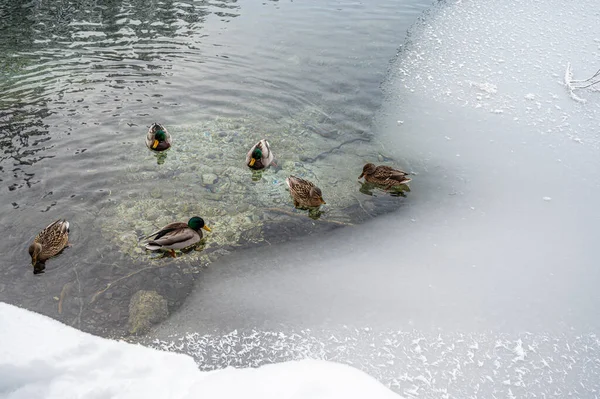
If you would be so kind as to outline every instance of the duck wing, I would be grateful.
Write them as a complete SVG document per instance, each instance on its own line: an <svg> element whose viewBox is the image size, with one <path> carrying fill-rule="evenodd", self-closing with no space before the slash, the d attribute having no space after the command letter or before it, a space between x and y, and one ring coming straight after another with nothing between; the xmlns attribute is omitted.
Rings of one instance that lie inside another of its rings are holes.
<svg viewBox="0 0 600 399"><path fill-rule="evenodd" d="M180 249L188 247L200 241L201 237L201 233L194 230L186 226L184 229L175 229L167 231L161 231L157 238L149 242L146 246L146 248L151 249L165 248L172 249Z"/></svg>
<svg viewBox="0 0 600 399"><path fill-rule="evenodd" d="M274 157L271 151L270 146L267 140L263 138L258 144L263 154L261 161L262 161L263 165L268 166L272 162Z"/></svg>
<svg viewBox="0 0 600 399"><path fill-rule="evenodd" d="M63 235L68 234L69 230L69 222L64 219L60 219L55 221L46 227L38 234L37 238L39 239L44 238L48 238L52 237L56 235Z"/></svg>
<svg viewBox="0 0 600 399"><path fill-rule="evenodd" d="M290 189L290 191L293 195L303 199L310 197L310 189L316 186L312 182L295 176L289 176L286 180L287 185Z"/></svg>
<svg viewBox="0 0 600 399"><path fill-rule="evenodd" d="M395 180L399 182L406 182L412 180L406 177L407 173L403 171L392 168L388 166L380 166L376 168L374 175L375 179L386 180Z"/></svg>
<svg viewBox="0 0 600 399"><path fill-rule="evenodd" d="M173 231L180 229L184 229L189 227L186 223L180 222L175 222L168 224L160 229L143 238L143 239L147 239L151 237L156 236L155 239L157 239Z"/></svg>

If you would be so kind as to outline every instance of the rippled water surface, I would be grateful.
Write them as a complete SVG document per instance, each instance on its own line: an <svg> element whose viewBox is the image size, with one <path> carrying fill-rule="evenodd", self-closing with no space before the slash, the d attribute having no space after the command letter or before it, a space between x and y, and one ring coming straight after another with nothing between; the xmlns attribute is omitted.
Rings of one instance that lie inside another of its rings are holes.
<svg viewBox="0 0 600 399"><path fill-rule="evenodd" d="M122 334L127 325L129 297L140 289L156 290L168 300L170 311L176 310L192 288L194 279L214 259L246 245L270 245L316 231L358 223L407 203L407 199L364 195L356 179L364 162L375 159L401 165L401 160L393 159L369 132L381 97L380 83L408 28L427 5L413 0L268 2L242 1L100 1L0 1L0 181L0 224L4 233L1 242L0 299L38 311L85 330L103 334ZM194 213L203 216L213 228L204 248L171 261L144 253L137 239L172 220L185 220ZM47 263L46 274L33 276L26 248L37 232L58 217L70 220L72 248ZM321 186L328 204L318 222L293 209L283 181L289 173L307 177ZM279 164L256 181L242 164L247 149L262 136L269 137ZM174 137L174 146L162 164L145 148L143 140L148 126L156 121L166 124Z"/></svg>

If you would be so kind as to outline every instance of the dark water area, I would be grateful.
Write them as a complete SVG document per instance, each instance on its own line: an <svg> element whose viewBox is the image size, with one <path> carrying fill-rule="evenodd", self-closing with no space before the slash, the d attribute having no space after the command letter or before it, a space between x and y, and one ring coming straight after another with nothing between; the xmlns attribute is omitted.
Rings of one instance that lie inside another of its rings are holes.
<svg viewBox="0 0 600 399"><path fill-rule="evenodd" d="M130 297L140 289L156 291L167 300L171 313L177 309L193 289L195 280L211 262L240 248L259 245L271 246L307 235L348 227L408 203L406 198L364 195L355 180L366 160L393 161L370 132L372 120L382 100L380 86L408 28L428 5L417 1L378 0L373 2L185 1L176 2L0 1L0 227L4 233L0 245L0 300L51 316L69 325L101 335L119 336L126 332ZM172 260L145 254L137 239L169 222L201 214L213 228L205 249ZM46 273L34 277L26 247L44 226L59 218L70 220L72 247L47 262ZM318 182L328 203L324 216L317 222L294 210L284 185L285 175L296 174ZM280 166L255 183L242 164L247 149L262 136L268 136L279 159ZM144 146L145 131L156 120L168 126L176 143L162 166Z"/></svg>

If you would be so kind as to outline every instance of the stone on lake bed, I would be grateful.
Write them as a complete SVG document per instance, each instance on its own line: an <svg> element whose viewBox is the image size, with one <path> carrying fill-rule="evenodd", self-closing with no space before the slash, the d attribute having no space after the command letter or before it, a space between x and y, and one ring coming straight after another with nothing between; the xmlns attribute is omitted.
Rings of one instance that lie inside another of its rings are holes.
<svg viewBox="0 0 600 399"><path fill-rule="evenodd" d="M212 173L202 174L202 181L204 185L211 185L216 183L218 179L218 175Z"/></svg>
<svg viewBox="0 0 600 399"><path fill-rule="evenodd" d="M167 318L168 312L167 301L159 294L155 291L139 290L131 298L129 306L129 332L132 334L143 334L147 332L153 324L159 323Z"/></svg>

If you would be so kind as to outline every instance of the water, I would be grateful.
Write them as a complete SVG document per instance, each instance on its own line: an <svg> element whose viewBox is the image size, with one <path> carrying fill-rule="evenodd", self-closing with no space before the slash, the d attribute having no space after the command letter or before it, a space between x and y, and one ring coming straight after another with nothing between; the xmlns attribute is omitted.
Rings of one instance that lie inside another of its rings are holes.
<svg viewBox="0 0 600 399"><path fill-rule="evenodd" d="M0 108L2 201L0 223L6 234L0 245L3 254L0 299L49 315L78 328L104 335L122 335L127 327L129 297L139 289L156 290L168 300L172 313L181 305L208 264L244 246L269 245L361 222L409 203L397 198L364 196L356 179L364 162L377 158L399 165L402 159L392 159L370 130L381 99L380 84L399 45L398 40L427 4L387 1L365 4L350 2L141 2L0 2L1 37ZM193 213L204 217L213 229L203 250L170 261L145 254L137 239L172 220L187 220ZM48 262L45 275L33 276L26 247L40 229L59 217L70 220L72 248ZM293 209L283 181L291 173L307 177L322 187L328 205L322 218L316 221ZM281 164L255 183L241 163L248 148L262 136L268 137ZM142 144L148 126L156 120L168 126L176 143L161 166Z"/></svg>
<svg viewBox="0 0 600 399"><path fill-rule="evenodd" d="M589 89L575 92L585 103L573 97L563 81L570 62L576 79L585 79L599 69L600 35L594 1L571 4L560 2L535 3L462 0L442 3L423 16L411 29L407 43L394 60L384 84L385 98L373 128L390 153L416 174L407 206L359 227L280 246L277 251L242 251L203 274L200 287L174 316L154 330L154 346L193 354L202 368L260 364L303 357L315 357L346 362L367 371L404 396L429 398L578 396L592 398L599 388L596 362L598 323L595 312L600 304L596 294L599 222L596 209L600 191L598 180L598 116L600 112L599 92ZM259 265L247 266L253 259L260 259Z"/></svg>

